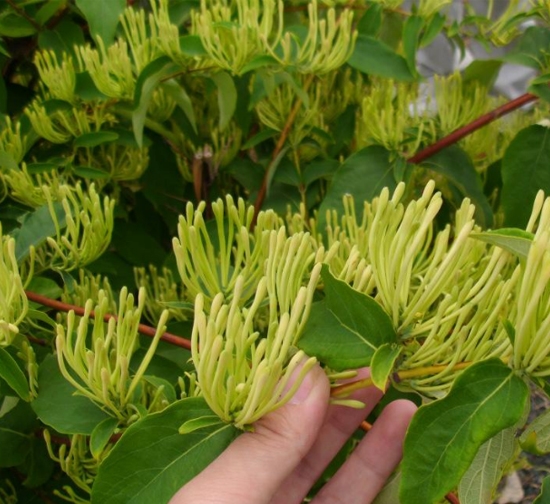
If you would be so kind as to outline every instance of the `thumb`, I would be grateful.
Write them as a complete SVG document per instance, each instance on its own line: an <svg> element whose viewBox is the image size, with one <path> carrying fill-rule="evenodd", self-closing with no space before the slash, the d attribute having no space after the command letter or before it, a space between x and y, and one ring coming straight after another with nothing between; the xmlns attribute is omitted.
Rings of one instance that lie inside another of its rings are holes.
<svg viewBox="0 0 550 504"><path fill-rule="evenodd" d="M218 458L196 477L184 486L171 500L169 504L189 504L199 502L206 504L267 504L283 482L290 474L310 449L318 434L328 408L330 389L328 379L318 364L307 374L298 390L289 402L277 410L267 415L255 424L254 432L245 433L236 439Z"/></svg>

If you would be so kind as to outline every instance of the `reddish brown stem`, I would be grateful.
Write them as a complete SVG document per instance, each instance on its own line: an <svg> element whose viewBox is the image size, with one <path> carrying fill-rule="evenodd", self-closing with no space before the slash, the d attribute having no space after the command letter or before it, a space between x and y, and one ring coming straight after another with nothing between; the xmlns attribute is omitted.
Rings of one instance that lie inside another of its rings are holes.
<svg viewBox="0 0 550 504"><path fill-rule="evenodd" d="M515 99L510 101L488 113L481 116L472 122L454 131L445 137L415 154L415 155L408 159L408 163L416 164L420 163L428 158L462 139L477 130L499 118L517 109L526 104L537 100L539 98L535 95L530 93L526 93Z"/></svg>
<svg viewBox="0 0 550 504"><path fill-rule="evenodd" d="M290 132L291 128L302 105L302 101L301 98L297 98L295 103L282 130L275 148L272 154L271 161L266 171L259 191L254 204L254 214L253 225L255 225L258 214L259 213L267 194L267 187L272 167L284 146ZM303 91L306 92L313 81L314 75L310 75L304 83Z"/></svg>
<svg viewBox="0 0 550 504"><path fill-rule="evenodd" d="M460 502L457 496L453 493L448 493L445 497L445 498L449 503L454 504L460 504Z"/></svg>
<svg viewBox="0 0 550 504"><path fill-rule="evenodd" d="M66 312L72 311L79 316L83 316L85 311L82 307L61 302L30 291L25 291L29 300L54 309L59 311ZM173 345L188 349L191 349L191 341L185 338L166 332L162 334L161 339L162 340ZM138 329L141 334L152 337L156 334L156 329L144 324L139 324ZM106 322L112 318L116 320L116 316L111 314L107 314L102 318ZM94 311L90 312L90 317L93 318L95 317Z"/></svg>

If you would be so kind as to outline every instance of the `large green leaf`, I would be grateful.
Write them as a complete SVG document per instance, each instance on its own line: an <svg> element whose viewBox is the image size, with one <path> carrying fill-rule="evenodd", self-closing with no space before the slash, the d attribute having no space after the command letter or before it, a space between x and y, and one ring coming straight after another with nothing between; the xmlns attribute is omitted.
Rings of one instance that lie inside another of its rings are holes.
<svg viewBox="0 0 550 504"><path fill-rule="evenodd" d="M520 437L520 442L523 449L532 453L539 455L550 453L550 410L546 410L532 421L527 427Z"/></svg>
<svg viewBox="0 0 550 504"><path fill-rule="evenodd" d="M521 130L512 141L508 147L502 161L502 175L503 185L501 199L501 204L505 214L505 226L524 228L528 221L531 213L533 202L537 193L541 188L546 194L550 194L550 140L550 129L539 125L534 125Z"/></svg>
<svg viewBox="0 0 550 504"><path fill-rule="evenodd" d="M18 262L24 259L28 255L31 246L37 247L45 241L47 237L56 235L56 228L48 205L45 205L35 210L24 215L21 219L21 227L13 230L12 235L16 241L15 254ZM66 215L62 205L59 201L53 204L53 208L60 228L64 228L66 224Z"/></svg>
<svg viewBox="0 0 550 504"><path fill-rule="evenodd" d="M403 46L407 64L412 75L417 75L416 64L416 55L420 41L421 34L424 27L425 21L422 17L416 15L412 15L405 21L403 29Z"/></svg>
<svg viewBox="0 0 550 504"><path fill-rule="evenodd" d="M390 47L383 42L371 36L360 34L357 39L354 51L348 61L349 65L363 73L370 75L374 75L394 79L400 81L413 81L415 78L410 70L406 59L402 56L398 54Z"/></svg>
<svg viewBox="0 0 550 504"><path fill-rule="evenodd" d="M353 196L357 215L362 216L364 201L371 201L374 197L379 195L382 189L387 186L392 192L396 186L392 170L389 151L380 146L371 146L360 150L349 157L334 173L331 184L319 210L319 228L322 232L325 222L327 210L336 209L341 216L343 212L343 197L347 195Z"/></svg>
<svg viewBox="0 0 550 504"><path fill-rule="evenodd" d="M503 57L504 61L527 66L539 70L544 69L546 64L547 56L547 48L550 44L550 29L545 26L530 26L525 31L516 45Z"/></svg>
<svg viewBox="0 0 550 504"><path fill-rule="evenodd" d="M11 388L23 399L27 401L30 400L30 393L27 379L23 372L13 358L7 351L6 349L0 347L0 377L4 379Z"/></svg>
<svg viewBox="0 0 550 504"><path fill-rule="evenodd" d="M380 305L370 297L351 288L348 284L333 277L327 265L323 265L322 276L326 296L324 300L316 303L312 307L310 316L297 345L309 355L317 357L323 363L336 370L353 369L369 365L377 348L386 343L396 343L396 333L389 318Z"/></svg>
<svg viewBox="0 0 550 504"><path fill-rule="evenodd" d="M126 0L75 0L77 6L82 12L88 23L91 33L94 38L101 37L106 46L111 45L114 39L119 22L119 18L126 7Z"/></svg>
<svg viewBox="0 0 550 504"><path fill-rule="evenodd" d="M132 120L133 128L137 143L141 147L143 144L143 130L146 119L147 110L154 92L158 85L165 79L181 70L182 69L167 56L161 56L147 65L142 71L137 79L134 97L134 109L132 115Z"/></svg>
<svg viewBox="0 0 550 504"><path fill-rule="evenodd" d="M533 504L550 504L550 476L546 476L543 481L542 488L541 492L533 502Z"/></svg>
<svg viewBox="0 0 550 504"><path fill-rule="evenodd" d="M14 407L0 417L0 467L13 467L22 464L25 460L31 448L31 440L33 436L33 431L37 426L36 418L28 403L18 400ZM4 409L4 404L0 403L1 409Z"/></svg>
<svg viewBox="0 0 550 504"><path fill-rule="evenodd" d="M102 410L90 400L84 396L75 394L76 390L63 376L59 370L55 355L50 355L40 364L38 378L39 395L31 404L33 409L42 422L61 433L68 434L83 434L90 435L98 424L110 416Z"/></svg>
<svg viewBox="0 0 550 504"><path fill-rule="evenodd" d="M221 71L211 76L211 78L216 85L218 90L219 122L219 126L220 130L224 130L235 113L237 102L237 90L233 78L226 72Z"/></svg>
<svg viewBox="0 0 550 504"><path fill-rule="evenodd" d="M493 220L493 213L486 196L483 191L483 187L480 177L467 153L457 145L453 145L435 154L422 163L423 166L445 177L451 185L457 188L463 197L469 198L476 207L476 212L475 216L478 223L483 227L491 227ZM459 206L460 201L454 203Z"/></svg>
<svg viewBox="0 0 550 504"><path fill-rule="evenodd" d="M462 479L458 488L458 493L461 504L475 504L492 502L496 488L509 464L514 460L519 448L516 436L516 426L503 430L484 443L479 450L470 466Z"/></svg>
<svg viewBox="0 0 550 504"><path fill-rule="evenodd" d="M529 395L529 389L523 380L516 375L514 371L497 359L492 359L477 363L466 369L456 380L449 394L444 398L421 407L414 416L405 439L400 495L402 504L435 504L458 484L483 444L502 430L516 424L523 415Z"/></svg>
<svg viewBox="0 0 550 504"><path fill-rule="evenodd" d="M187 434L180 435L178 429L188 421L213 414L202 398L188 398L175 403L161 412L147 416L129 427L100 467L92 492L92 504L160 504L168 502L178 489L195 476L210 463L241 433L230 424L218 422Z"/></svg>

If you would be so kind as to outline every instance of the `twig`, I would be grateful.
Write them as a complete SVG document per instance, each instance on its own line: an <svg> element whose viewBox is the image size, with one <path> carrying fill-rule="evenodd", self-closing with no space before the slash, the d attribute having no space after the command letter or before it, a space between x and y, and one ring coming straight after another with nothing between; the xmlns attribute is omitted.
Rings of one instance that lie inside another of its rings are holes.
<svg viewBox="0 0 550 504"><path fill-rule="evenodd" d="M462 139L477 130L499 118L508 114L526 104L537 100L538 96L530 93L526 93L515 99L510 101L488 113L481 116L470 123L454 131L445 137L439 140L433 144L427 147L408 159L408 163L416 164L420 163L428 158Z"/></svg>
<svg viewBox="0 0 550 504"><path fill-rule="evenodd" d="M425 376L438 373L448 368L448 365L438 365L434 366L430 366L414 369L401 371L394 373L392 377L394 381L398 383L403 380L421 376ZM345 396L354 391L362 389L374 385L371 377L351 382L335 387L331 391L331 397L340 397ZM473 362L462 362L451 367L453 371L464 369L471 365Z"/></svg>
<svg viewBox="0 0 550 504"><path fill-rule="evenodd" d="M59 311L65 312L74 311L75 315L83 316L85 312L84 308L74 305L67 304L30 291L25 291L27 298L32 301ZM162 334L160 339L173 345L188 349L192 348L190 340L167 332ZM144 324L139 324L138 330L141 334L152 337L156 334L156 329ZM117 319L116 315L107 314L102 318L106 322L111 319ZM91 310L90 315L91 318L95 318L95 314Z"/></svg>
<svg viewBox="0 0 550 504"><path fill-rule="evenodd" d="M259 191L254 204L254 214L253 225L255 225L258 214L259 213L265 199L267 192L267 186L272 167L284 146L290 132L291 128L302 105L302 99L298 97L291 111L274 150L272 154L271 161L266 171ZM306 93L313 80L314 76L312 73L304 83L303 91Z"/></svg>
<svg viewBox="0 0 550 504"><path fill-rule="evenodd" d="M26 13L24 9L19 6L12 0L6 0L9 5L21 16L27 20L38 32L42 31L43 27L34 19Z"/></svg>

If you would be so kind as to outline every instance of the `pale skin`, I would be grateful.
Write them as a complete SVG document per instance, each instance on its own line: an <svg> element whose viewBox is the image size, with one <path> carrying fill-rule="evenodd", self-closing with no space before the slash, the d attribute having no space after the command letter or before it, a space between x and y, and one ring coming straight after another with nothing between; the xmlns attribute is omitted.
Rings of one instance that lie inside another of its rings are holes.
<svg viewBox="0 0 550 504"><path fill-rule="evenodd" d="M381 399L382 391L372 387L355 392L352 397L365 403L363 410L329 405L329 382L321 368L315 367L309 373L291 402L256 423L254 432L246 433L237 438L214 462L177 492L169 504L299 504L336 454L362 421ZM409 423L416 409L414 404L405 400L398 400L389 404L347 461L312 500L312 504L368 504L372 502L401 459L403 440ZM369 371L361 370L362 378Z"/></svg>

